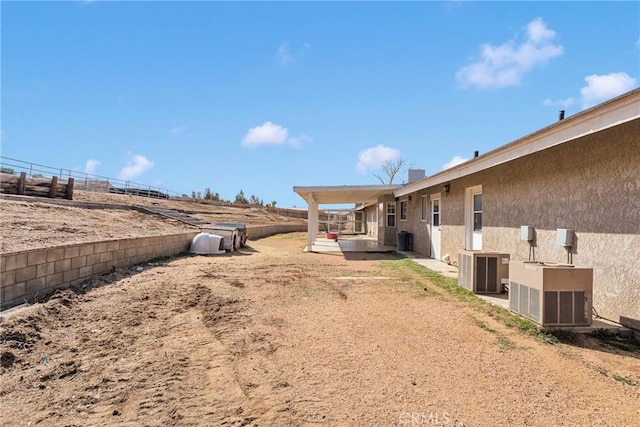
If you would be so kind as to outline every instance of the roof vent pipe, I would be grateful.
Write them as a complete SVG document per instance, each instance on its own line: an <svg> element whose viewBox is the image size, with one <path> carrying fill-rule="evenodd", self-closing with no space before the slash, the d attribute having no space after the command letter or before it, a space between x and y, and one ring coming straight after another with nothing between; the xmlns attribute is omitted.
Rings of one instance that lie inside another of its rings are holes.
<svg viewBox="0 0 640 427"><path fill-rule="evenodd" d="M563 120L565 116L565 110L560 110L559 113L559 121Z"/></svg>
<svg viewBox="0 0 640 427"><path fill-rule="evenodd" d="M479 155L479 151L474 151L474 158L477 158Z"/></svg>

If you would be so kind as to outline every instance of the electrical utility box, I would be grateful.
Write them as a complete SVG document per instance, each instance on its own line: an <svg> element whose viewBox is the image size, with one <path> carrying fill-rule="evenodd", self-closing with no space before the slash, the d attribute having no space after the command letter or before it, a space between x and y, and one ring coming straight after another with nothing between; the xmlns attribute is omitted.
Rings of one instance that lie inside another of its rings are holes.
<svg viewBox="0 0 640 427"><path fill-rule="evenodd" d="M534 227L530 225L525 225L521 226L521 240L528 241L533 241L534 239Z"/></svg>
<svg viewBox="0 0 640 427"><path fill-rule="evenodd" d="M573 229L559 228L556 232L556 245L559 246L569 247L573 246L574 234Z"/></svg>

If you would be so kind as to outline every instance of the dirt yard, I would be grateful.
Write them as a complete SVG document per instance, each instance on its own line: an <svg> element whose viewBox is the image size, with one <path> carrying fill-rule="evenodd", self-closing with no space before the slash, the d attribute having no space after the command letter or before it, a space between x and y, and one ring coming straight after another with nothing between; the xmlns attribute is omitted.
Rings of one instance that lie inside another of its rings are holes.
<svg viewBox="0 0 640 427"><path fill-rule="evenodd" d="M308 425L359 426L428 425L475 426L640 426L640 353L636 343L627 343L614 337L566 336L561 344L542 335L523 332L519 319L453 287L450 279L443 279L394 254L304 254L305 234L293 233L252 241L249 248L219 256L184 256L143 265L144 270L121 269L71 290L57 292L49 301L1 315L0 331L0 426L301 426Z"/></svg>

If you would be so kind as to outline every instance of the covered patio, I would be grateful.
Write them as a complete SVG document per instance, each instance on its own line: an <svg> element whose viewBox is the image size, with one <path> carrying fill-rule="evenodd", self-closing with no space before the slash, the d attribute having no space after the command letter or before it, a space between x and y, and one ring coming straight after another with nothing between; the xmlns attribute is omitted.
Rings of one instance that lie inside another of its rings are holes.
<svg viewBox="0 0 640 427"><path fill-rule="evenodd" d="M307 245L304 250L306 252L316 252L320 253L331 252L391 252L396 250L396 246L380 245L376 238L364 237L352 237L345 239L339 239L336 241L329 239L318 237L311 246Z"/></svg>
<svg viewBox="0 0 640 427"><path fill-rule="evenodd" d="M378 239L364 236L360 237L351 236L346 239L341 239L339 235L337 241L319 237L319 205L326 205L353 204L354 207L370 204L377 204L380 196L392 195L394 191L402 187L402 185L358 185L352 186L347 185L343 186L296 186L292 189L308 203L308 226L306 251L315 252L386 252L395 250L395 247L378 244Z"/></svg>

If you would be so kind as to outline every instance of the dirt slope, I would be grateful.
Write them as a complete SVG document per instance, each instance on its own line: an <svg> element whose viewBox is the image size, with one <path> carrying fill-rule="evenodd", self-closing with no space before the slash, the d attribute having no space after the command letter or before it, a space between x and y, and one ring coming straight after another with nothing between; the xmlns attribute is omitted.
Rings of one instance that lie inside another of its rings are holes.
<svg viewBox="0 0 640 427"><path fill-rule="evenodd" d="M305 221L267 212L265 208L245 208L217 206L185 201L161 200L133 196L77 191L74 196L75 202L88 202L121 206L122 209L106 208L89 209L84 207L70 206L47 203L46 199L34 198L28 201L5 198L0 198L0 253L5 253L36 248L57 246L64 244L176 233L197 229L176 221L127 209L133 205L155 205L180 210L198 218L213 222L240 222L249 225L262 225L278 223L300 223Z"/></svg>

